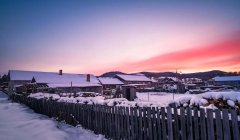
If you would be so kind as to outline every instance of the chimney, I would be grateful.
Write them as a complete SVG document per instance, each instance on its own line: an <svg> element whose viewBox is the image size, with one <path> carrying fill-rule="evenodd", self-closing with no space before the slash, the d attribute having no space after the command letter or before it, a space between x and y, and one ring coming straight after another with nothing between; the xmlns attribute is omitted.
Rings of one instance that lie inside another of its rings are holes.
<svg viewBox="0 0 240 140"><path fill-rule="evenodd" d="M62 70L59 70L59 75L62 75Z"/></svg>
<svg viewBox="0 0 240 140"><path fill-rule="evenodd" d="M86 79L87 82L90 82L90 74L87 74Z"/></svg>

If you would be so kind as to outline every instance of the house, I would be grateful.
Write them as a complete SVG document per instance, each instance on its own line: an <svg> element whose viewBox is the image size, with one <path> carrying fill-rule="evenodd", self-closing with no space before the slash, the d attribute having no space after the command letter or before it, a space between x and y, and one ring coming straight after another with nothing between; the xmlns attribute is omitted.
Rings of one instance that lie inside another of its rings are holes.
<svg viewBox="0 0 240 140"><path fill-rule="evenodd" d="M31 93L34 92L40 92L61 93L74 93L83 91L86 92L91 92L102 93L102 87L100 83L97 78L93 75L87 74L71 74L63 73L61 69L59 72L44 72L32 71L28 71L10 70L9 73L10 78L9 85L9 90L13 92L14 91L15 91L21 87L21 92Z"/></svg>
<svg viewBox="0 0 240 140"><path fill-rule="evenodd" d="M240 76L225 76L221 77L217 76L218 77L214 77L213 80L214 84L218 86L226 85L231 86L236 88L240 88Z"/></svg>
<svg viewBox="0 0 240 140"><path fill-rule="evenodd" d="M125 84L124 83L118 79L117 78L109 77L98 77L98 79L103 88L103 94L105 94L109 95L115 92L120 89L121 86Z"/></svg>
<svg viewBox="0 0 240 140"><path fill-rule="evenodd" d="M185 93L185 86L182 81L182 80L179 79L175 77L160 77L158 78L159 86L158 88L162 90L163 91L170 92L174 92Z"/></svg>
<svg viewBox="0 0 240 140"><path fill-rule="evenodd" d="M151 83L152 83L151 79L150 79L144 75L142 74L129 75L125 74L119 74L115 75L115 78L117 78L121 81L126 85L130 85L134 86L138 89L144 88L148 88L151 87Z"/></svg>

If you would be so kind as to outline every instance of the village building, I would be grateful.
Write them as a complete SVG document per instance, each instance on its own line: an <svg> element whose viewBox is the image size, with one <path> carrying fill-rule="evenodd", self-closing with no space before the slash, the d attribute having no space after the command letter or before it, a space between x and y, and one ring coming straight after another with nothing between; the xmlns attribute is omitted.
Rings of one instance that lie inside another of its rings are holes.
<svg viewBox="0 0 240 140"><path fill-rule="evenodd" d="M142 89L151 87L151 83L152 83L151 79L150 79L144 75L142 74L129 75L125 74L118 74L114 76L116 77L114 78L117 78L125 84L125 85L129 85L134 86L138 89Z"/></svg>
<svg viewBox="0 0 240 140"><path fill-rule="evenodd" d="M185 87L185 86L182 81L182 80L179 79L175 77L159 77L158 80L159 85L158 89L159 89L165 92L173 92L184 93L186 92Z"/></svg>
<svg viewBox="0 0 240 140"><path fill-rule="evenodd" d="M46 72L28 71L10 70L9 73L10 80L9 83L9 91L14 92L30 93L39 92L61 93L66 93L87 92L91 92L102 93L102 87L100 83L97 78L93 75L87 74L71 74L63 73L61 69L58 73L56 72Z"/></svg>
<svg viewBox="0 0 240 140"><path fill-rule="evenodd" d="M108 95L114 94L119 91L122 85L124 85L124 83L118 79L117 78L109 77L98 77L98 79L103 88L103 94Z"/></svg>
<svg viewBox="0 0 240 140"><path fill-rule="evenodd" d="M224 77L216 76L218 77L214 77L213 80L214 84L217 86L225 86L223 85L231 86L236 88L240 88L240 76L222 76Z"/></svg>

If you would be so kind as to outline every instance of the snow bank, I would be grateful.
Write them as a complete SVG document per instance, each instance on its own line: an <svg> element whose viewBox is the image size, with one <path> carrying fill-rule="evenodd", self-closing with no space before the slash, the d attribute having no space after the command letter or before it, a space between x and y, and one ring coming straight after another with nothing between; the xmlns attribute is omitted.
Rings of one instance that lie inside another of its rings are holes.
<svg viewBox="0 0 240 140"><path fill-rule="evenodd" d="M46 116L34 113L32 110L25 106L17 103L11 103L6 95L0 91L0 113L1 111L0 120L0 139L3 140L39 140L78 140L82 139L87 140L101 140L105 138L101 135L96 135L92 132L84 129L80 127L75 127L62 123L60 123L52 119L50 119ZM44 96L39 93L37 97ZM37 95L31 95L33 97Z"/></svg>
<svg viewBox="0 0 240 140"><path fill-rule="evenodd" d="M131 101L126 100L128 99L123 98L105 99L106 98L102 96L90 97L78 97L68 96L60 97L60 96L56 94L42 93L34 93L36 94L31 94L27 97L37 98L35 99L49 99L54 100L58 102L67 102L72 103L89 104L95 104L111 106L117 106L134 107L160 107L164 106L163 104L156 102L147 102L139 100ZM66 93L64 94L69 94L67 93Z"/></svg>
<svg viewBox="0 0 240 140"><path fill-rule="evenodd" d="M184 106L184 105L192 107L193 106L212 108L214 108L213 109L218 107L219 108L239 108L240 104L240 92L232 91L228 91L224 92L207 92L202 94L194 95L196 96L178 98L178 99L170 103L174 103L178 106Z"/></svg>
<svg viewBox="0 0 240 140"><path fill-rule="evenodd" d="M211 107L216 108L214 107L223 108L239 108L240 106L240 92L232 91L227 91L223 92L208 92L200 94L195 95L191 94L174 94L174 101L173 98L173 94L171 93L164 93L160 92L156 93L155 92L145 93L137 93L138 98L133 101L128 101L127 99L123 98L106 99L102 96L90 97L78 97L74 98L73 96L60 97L59 95L54 94L42 93L38 93L29 95L29 97L31 97L39 99L44 98L51 99L55 100L59 102L69 102L73 103L90 104L95 104L111 106L115 106L136 107L162 107L175 105L178 107L184 106L185 107L189 106L190 107ZM208 105L212 104L216 107L210 106Z"/></svg>

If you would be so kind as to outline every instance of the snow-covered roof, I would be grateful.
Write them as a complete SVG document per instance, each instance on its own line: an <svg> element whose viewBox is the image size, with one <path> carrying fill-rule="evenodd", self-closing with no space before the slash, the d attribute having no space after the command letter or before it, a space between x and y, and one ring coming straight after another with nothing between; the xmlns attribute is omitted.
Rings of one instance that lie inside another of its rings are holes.
<svg viewBox="0 0 240 140"><path fill-rule="evenodd" d="M150 79L144 75L131 75L121 74L117 74L116 76L126 81L145 81L143 82L147 81L145 82L151 82L151 79Z"/></svg>
<svg viewBox="0 0 240 140"><path fill-rule="evenodd" d="M216 81L240 81L240 76L225 76L221 77L217 76L218 77L214 77L213 80Z"/></svg>
<svg viewBox="0 0 240 140"><path fill-rule="evenodd" d="M49 87L67 87L71 86L71 82L72 82L72 86L82 87L95 86L100 86L100 84L98 80L94 75L90 75L90 82L87 81L87 74L70 74L64 73L61 75L60 76L58 72L46 72L28 71L10 70L10 80L32 80L33 78L35 79L37 83L44 83L48 84Z"/></svg>
<svg viewBox="0 0 240 140"><path fill-rule="evenodd" d="M120 85L125 84L119 80L120 79L109 77L100 77L98 78L101 84L106 85Z"/></svg>

